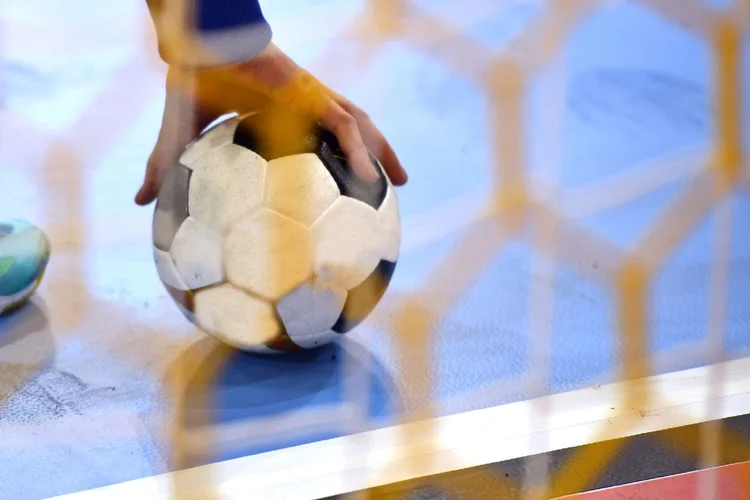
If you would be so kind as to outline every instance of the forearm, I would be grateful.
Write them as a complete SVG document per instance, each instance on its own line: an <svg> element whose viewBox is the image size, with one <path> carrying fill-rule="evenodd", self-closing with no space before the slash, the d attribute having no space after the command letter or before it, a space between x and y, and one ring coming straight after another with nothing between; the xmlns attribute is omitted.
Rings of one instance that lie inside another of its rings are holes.
<svg viewBox="0 0 750 500"><path fill-rule="evenodd" d="M172 66L195 68L211 67L235 63L249 59L268 46L272 37L271 29L264 16L257 0L146 0L156 29L159 46L159 52L163 60Z"/></svg>

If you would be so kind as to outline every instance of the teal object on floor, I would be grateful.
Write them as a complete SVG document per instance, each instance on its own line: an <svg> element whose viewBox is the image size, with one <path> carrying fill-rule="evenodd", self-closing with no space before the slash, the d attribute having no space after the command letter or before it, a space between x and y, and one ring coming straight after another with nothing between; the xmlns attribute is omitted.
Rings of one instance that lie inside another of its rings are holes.
<svg viewBox="0 0 750 500"><path fill-rule="evenodd" d="M35 291L42 279L50 257L51 249L49 240L43 231L28 222L20 220L0 221L0 315L22 305Z"/></svg>

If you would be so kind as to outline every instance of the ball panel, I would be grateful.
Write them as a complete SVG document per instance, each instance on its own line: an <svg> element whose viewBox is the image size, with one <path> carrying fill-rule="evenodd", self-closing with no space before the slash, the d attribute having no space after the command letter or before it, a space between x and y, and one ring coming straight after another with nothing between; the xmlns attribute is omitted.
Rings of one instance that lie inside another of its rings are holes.
<svg viewBox="0 0 750 500"><path fill-rule="evenodd" d="M153 252L154 259L158 275L163 283L174 289L183 291L189 289L189 288L180 277L173 261L171 254L154 247Z"/></svg>
<svg viewBox="0 0 750 500"><path fill-rule="evenodd" d="M178 275L189 289L196 289L223 282L221 242L217 234L194 218L189 217L182 225L176 235L170 251Z"/></svg>
<svg viewBox="0 0 750 500"><path fill-rule="evenodd" d="M372 207L351 198L340 197L315 223L312 227L314 250L314 274L323 281L349 291L364 281L374 270L381 259L383 246L381 225L379 215Z"/></svg>
<svg viewBox="0 0 750 500"><path fill-rule="evenodd" d="M330 329L323 331L292 339L301 349L312 349L324 346L334 341L339 335L339 334Z"/></svg>
<svg viewBox="0 0 750 500"><path fill-rule="evenodd" d="M229 282L248 290L269 300L277 300L311 277L313 270L312 263L310 233L304 226L268 209L263 208L232 227L224 241L225 270Z"/></svg>
<svg viewBox="0 0 750 500"><path fill-rule="evenodd" d="M254 353L258 354L269 355L279 355L283 354L288 351L285 351L271 348L266 345L260 345L258 346L249 346L244 348L245 351Z"/></svg>
<svg viewBox="0 0 750 500"><path fill-rule="evenodd" d="M366 204L375 209L379 208L385 198L387 186L385 175L375 157L371 154L372 163L380 174L377 181L370 183L359 178L349 165L346 156L340 147L337 139L330 131L320 128L321 141L317 152L319 156L338 186L342 195L353 198Z"/></svg>
<svg viewBox="0 0 750 500"><path fill-rule="evenodd" d="M231 117L221 122L206 130L187 146L180 158L179 162L188 167L192 167L194 163L207 153L233 143L234 136L239 120L235 117Z"/></svg>
<svg viewBox="0 0 750 500"><path fill-rule="evenodd" d="M268 164L265 199L264 203L266 207L308 227L340 196L338 187L318 157L314 154L300 154L271 160Z"/></svg>
<svg viewBox="0 0 750 500"><path fill-rule="evenodd" d="M183 153L180 165L173 168L171 188L164 188L154 214L154 253L158 272L170 296L190 321L227 344L246 351L267 354L313 348L326 345L361 322L381 300L394 271L400 244L400 223L396 193L376 157L370 156L381 175L376 183L363 182L352 172L334 134L299 115L275 110L230 118L204 131Z"/></svg>
<svg viewBox="0 0 750 500"><path fill-rule="evenodd" d="M271 341L266 343L265 346L275 352L281 353L286 352L292 352L301 350L302 348L291 339L287 334L281 333Z"/></svg>
<svg viewBox="0 0 750 500"><path fill-rule="evenodd" d="M234 136L234 143L249 150L256 152L268 162L283 157L316 152L319 142L317 135L318 125L302 115L279 108L242 116Z"/></svg>
<svg viewBox="0 0 750 500"><path fill-rule="evenodd" d="M154 245L161 250L168 251L178 230L189 214L188 199L189 188L191 180L191 170L180 164L176 164L168 171L158 195L152 226L152 237Z"/></svg>
<svg viewBox="0 0 750 500"><path fill-rule="evenodd" d="M357 177L347 162L346 157L335 135L316 122L312 122L301 115L284 110L273 109L242 117L241 121L235 132L234 143L257 153L268 161L288 156L313 153L318 156L336 183L342 195L354 198L377 209L383 203L387 186L387 180L377 159L371 154L373 164L382 175L375 183L369 183Z"/></svg>
<svg viewBox="0 0 750 500"><path fill-rule="evenodd" d="M378 210L382 226L383 242L383 252L382 257L386 260L394 262L398 259L400 248L401 237L400 216L396 193L394 188L389 186L383 203Z"/></svg>
<svg viewBox="0 0 750 500"><path fill-rule="evenodd" d="M276 306L279 316L289 337L297 344L312 332L328 330L335 324L342 312L347 296L346 292L328 285L314 281L310 281L303 284L279 300Z"/></svg>
<svg viewBox="0 0 750 500"><path fill-rule="evenodd" d="M334 332L342 334L350 331L364 320L374 309L383 296L390 282L397 263L385 260L381 260L376 269L365 281L355 288L349 291L343 312L332 329Z"/></svg>
<svg viewBox="0 0 750 500"><path fill-rule="evenodd" d="M190 215L212 229L222 234L234 222L258 210L262 205L264 184L267 165L264 159L250 150L231 144L211 151L195 161L189 191Z"/></svg>
<svg viewBox="0 0 750 500"><path fill-rule="evenodd" d="M251 296L240 289L231 285L226 284L198 291L195 295L195 319L199 327L229 344L242 349L248 349L261 346L275 339L281 332L281 327L272 304L261 299Z"/></svg>
<svg viewBox="0 0 750 500"><path fill-rule="evenodd" d="M191 322L194 322L194 292L191 290L178 289L164 283L164 287L185 317Z"/></svg>

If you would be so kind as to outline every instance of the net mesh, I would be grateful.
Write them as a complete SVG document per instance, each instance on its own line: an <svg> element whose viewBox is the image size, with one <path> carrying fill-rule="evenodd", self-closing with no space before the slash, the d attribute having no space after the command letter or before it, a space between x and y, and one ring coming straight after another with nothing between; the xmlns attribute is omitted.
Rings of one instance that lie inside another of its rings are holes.
<svg viewBox="0 0 750 500"><path fill-rule="evenodd" d="M489 103L487 133L493 147L494 192L486 205L448 231L458 232L457 242L413 291L387 299L371 318L373 324L399 340L396 372L414 391L432 390L436 369L429 349L439 325L509 242L522 240L532 248L531 273L551 283L562 264L611 288L616 311L612 334L619 337L619 380L636 381L653 374L656 360L650 346L651 288L659 272L684 241L709 214L717 221L712 238L707 335L699 343L661 354L676 366L706 352L711 364L723 362L734 212L732 194L750 185L742 139L742 45L750 7L747 0L739 0L720 10L694 0L644 0L638 3L701 40L710 49L712 65L714 138L710 144L649 162L622 175L573 189L562 189L559 179L569 71L561 53L577 27L599 9L611 8L617 3L592 0L551 0L500 50L471 35L471 27L518 2L471 2L470 10L461 2L441 2L439 10L463 13L455 24L411 0L370 0L309 67L310 71L338 84L355 80L381 47L397 39L483 89ZM211 386L211 381L231 352L213 352L197 372L192 357L182 357L167 377L172 396L171 468L184 468L211 454L217 440L256 439L269 434L275 422L253 422L256 433L243 428L222 430L208 421L184 423L182 395L187 384ZM621 419L614 425L604 423L594 440L602 445L577 450L552 474L543 459L530 457L526 484L518 485L531 498L550 498L585 490L623 447L625 440L609 440L637 421ZM499 381L495 386L478 388L460 397L481 401L519 384L540 396L550 392L550 346L556 307L554 290L544 286L530 287L528 313L531 342L525 374L519 379ZM624 249L580 224L581 218L621 206L680 179L681 191L647 226L633 245ZM368 428L362 407L366 405L369 381L357 374L362 365L346 360L347 401L339 406L306 410L283 422L281 433L335 422L351 433ZM719 463L719 447L746 450L746 439L714 423L704 426L702 442L685 441L677 431L669 441L707 466ZM548 142L543 173L531 170L525 122L530 88L539 81L545 75L544 134ZM436 409L422 406L400 416L406 422L419 422L420 464L410 460L415 478L430 467ZM624 384L619 395L622 408L649 408L658 393L645 382ZM174 475L174 498L191 498L193 488L218 483L208 468L200 476ZM424 479L464 498L486 498L477 481L444 482L438 476ZM345 64L331 55L343 40L356 42L357 48ZM359 498L400 498L395 490L385 486L358 493ZM718 364L705 400L710 401L724 377ZM607 274L592 273L589 261L582 258L582 249L601 263ZM353 478L357 490L379 482L377 477ZM403 442L414 442L413 427L403 426ZM500 488L513 481L495 476L489 478ZM536 412L542 416L551 411L540 398ZM450 295L430 295L429 290L451 290ZM206 85L206 99L216 98L210 85ZM68 317L71 322L88 311L71 307L80 313ZM403 399L424 399L406 393ZM702 498L712 498L708 486ZM80 222L72 229L81 233ZM415 454L414 447L401 448Z"/></svg>

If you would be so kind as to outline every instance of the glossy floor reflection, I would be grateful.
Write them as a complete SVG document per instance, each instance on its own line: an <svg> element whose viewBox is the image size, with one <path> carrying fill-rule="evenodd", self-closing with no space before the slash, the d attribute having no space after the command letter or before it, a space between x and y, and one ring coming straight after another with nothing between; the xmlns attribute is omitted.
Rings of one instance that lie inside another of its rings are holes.
<svg viewBox="0 0 750 500"><path fill-rule="evenodd" d="M704 43L639 6L624 4L598 11L579 26L562 52L569 75L566 95L558 96L559 64L528 85L526 123L527 168L537 176L556 175L565 192L553 207L568 220L561 230L558 267L550 274L535 265L530 230L509 238L487 230L474 243L497 239L501 247L463 297L454 297L457 279L443 279L422 296L428 306L457 300L436 331L434 345L417 347L387 336L390 306L447 266L443 259L464 242L464 227L489 196L497 142L491 132L490 100L479 84L440 61L453 41L436 41L428 51L400 38L373 50L369 64L353 65L356 43L337 43L327 57L319 56L337 26L357 14L358 3L300 1L266 7L280 45L370 112L392 142L410 172L410 184L399 192L404 222L404 253L378 317L357 330L346 344L296 358L268 359L232 353L215 378L199 384L188 380L183 418L189 427L195 419L209 427L204 433L218 444L210 459L234 457L392 423L404 409L455 413L530 398L539 392L521 379L532 370L534 294L553 296L549 391L565 391L615 378L620 348L612 274L627 249L635 246L701 167L713 132L711 57ZM49 0L6 0L0 11L5 36L0 51L2 93L0 116L0 216L28 218L50 233L54 253L45 282L31 305L0 323L0 498L37 499L168 471L173 395L165 381L176 364L189 358L197 369L218 347L186 322L158 282L151 255L151 208L138 208L132 202L160 122L164 70L156 55L141 0L106 3L78 0L73 10ZM679 241L649 287L654 371L669 371L710 363L704 344L710 319L709 301L715 232L723 221L714 211ZM746 188L731 195L731 255L724 336L726 358L750 353L750 235L744 227L750 215ZM436 17L461 24L476 38L498 49L527 27L542 2L530 2L507 8L485 0L472 0L470 8L439 1L430 7ZM429 387L407 377L397 355L401 350L406 363L427 355L433 364ZM614 206L624 192L613 185L653 185L642 197ZM356 413L333 405L356 398L365 423L354 425ZM311 19L326 23L327 30L303 31ZM750 53L745 42L743 75L750 76ZM560 130L554 120L556 104L565 110ZM269 430L262 436L247 430L254 426ZM307 421L292 418L312 409ZM462 265L443 274L459 276Z"/></svg>

